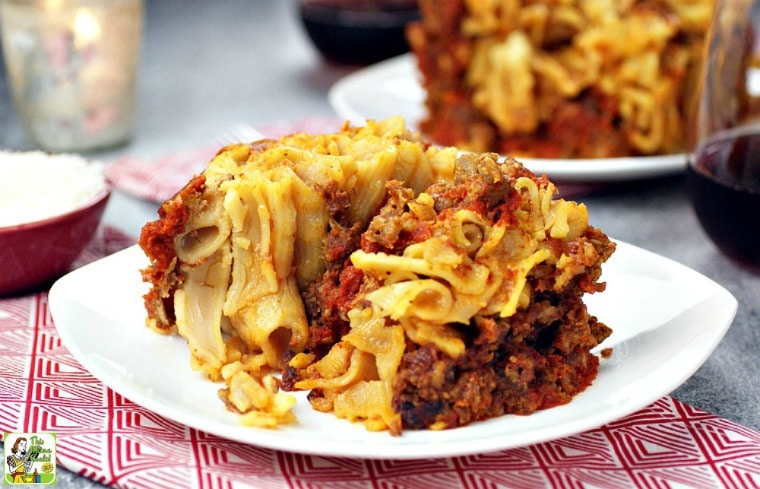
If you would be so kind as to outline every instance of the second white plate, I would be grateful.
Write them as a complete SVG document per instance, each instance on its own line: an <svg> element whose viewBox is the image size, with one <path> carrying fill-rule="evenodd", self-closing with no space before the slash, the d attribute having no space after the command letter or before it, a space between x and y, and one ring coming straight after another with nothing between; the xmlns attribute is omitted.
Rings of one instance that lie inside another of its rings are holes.
<svg viewBox="0 0 760 489"><path fill-rule="evenodd" d="M339 116L361 126L369 119L379 120L398 115L403 116L410 128L416 130L419 122L425 114L424 99L425 95L419 80L419 76L412 54L405 54L359 70L343 78L331 87L329 94L330 103ZM587 159L555 159L517 158L538 175L545 174L551 179L570 182L616 182L670 175L685 170L688 158L683 154L658 156Z"/></svg>

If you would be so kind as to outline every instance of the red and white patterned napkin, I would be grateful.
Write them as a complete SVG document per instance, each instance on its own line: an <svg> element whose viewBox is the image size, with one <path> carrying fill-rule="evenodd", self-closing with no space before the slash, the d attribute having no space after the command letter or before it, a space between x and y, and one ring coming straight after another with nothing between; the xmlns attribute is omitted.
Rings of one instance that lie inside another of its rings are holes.
<svg viewBox="0 0 760 489"><path fill-rule="evenodd" d="M130 157L124 157L110 164L106 169L106 175L114 187L128 194L141 199L161 203L169 199L187 183L191 177L203 171L210 160L222 145L221 143L209 143L202 146L169 154L153 159L141 159ZM344 120L330 117L310 117L305 119L278 122L255 127L256 131L269 138L273 138L297 132L313 134L338 131ZM575 198L599 190L604 184L588 184L573 182L555 182L562 196L566 198Z"/></svg>
<svg viewBox="0 0 760 489"><path fill-rule="evenodd" d="M554 441L487 454L425 460L372 460L313 456L277 451L228 441L167 419L135 404L110 389L89 374L62 344L48 310L46 292L0 300L0 432L57 432L57 462L63 467L106 485L121 488L319 488L491 488L502 487L545 488L658 488L679 487L702 488L760 488L760 433L666 397L640 411L595 430ZM81 265L132 244L131 240L112 228L102 228L77 263Z"/></svg>

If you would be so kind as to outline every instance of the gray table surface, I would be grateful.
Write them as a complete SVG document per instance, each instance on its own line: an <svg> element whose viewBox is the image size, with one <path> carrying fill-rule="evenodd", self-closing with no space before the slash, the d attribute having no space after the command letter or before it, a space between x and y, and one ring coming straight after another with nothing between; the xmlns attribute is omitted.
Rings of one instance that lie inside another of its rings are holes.
<svg viewBox="0 0 760 489"><path fill-rule="evenodd" d="M220 2L197 0L146 0L146 23L139 86L138 122L135 136L127 146L95 156L106 161L124 154L148 158L209 142L225 130L241 122L260 124L317 116L335 116L326 97L331 84L356 69L325 63L309 42L298 21L293 0L240 0ZM669 177L619 184L579 197L588 207L591 223L616 238L644 248L687 265L727 288L739 301L739 311L727 335L703 366L671 395L677 399L760 432L760 376L757 359L760 352L760 275L741 268L720 254L700 228L687 199L683 174ZM116 192L106 211L106 222L135 237L144 223L155 218L157 205ZM0 148L29 149L10 99L7 75L0 67ZM60 469L58 487L99 487L96 483Z"/></svg>

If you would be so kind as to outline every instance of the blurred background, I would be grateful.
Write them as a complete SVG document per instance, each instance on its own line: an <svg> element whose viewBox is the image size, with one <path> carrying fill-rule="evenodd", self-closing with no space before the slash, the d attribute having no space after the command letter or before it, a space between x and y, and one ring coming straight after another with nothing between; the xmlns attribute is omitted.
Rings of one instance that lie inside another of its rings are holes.
<svg viewBox="0 0 760 489"><path fill-rule="evenodd" d="M89 155L107 162L124 156L150 160L175 152L196 149L217 141L224 131L239 124L268 125L311 117L338 118L326 97L332 84L377 59L347 59L339 55L323 56L311 40L301 20L300 0L144 0L143 38L137 86L137 119L132 139L126 145ZM588 205L592 223L614 237L684 263L727 287L740 301L740 314L726 337L709 361L673 394L677 399L755 429L760 429L758 390L749 388L757 379L758 313L757 298L760 294L760 282L755 274L739 267L720 254L702 233L688 201L684 177L680 174L656 179L626 182L599 189L593 186L583 198ZM146 220L154 218L157 203L114 192L104 221L135 238ZM32 150L12 103L8 77L4 63L0 63L0 149ZM80 479L66 487L86 487ZM342 45L352 47L359 44L355 39ZM341 6L345 0L327 0Z"/></svg>
<svg viewBox="0 0 760 489"><path fill-rule="evenodd" d="M334 116L326 95L331 85L360 66L398 52L370 53L362 59L335 51L335 42L329 38L339 32L325 27L324 22L365 22L378 17L366 14L339 18L322 5L303 6L315 21L311 26L322 47L331 51L328 58L322 55L311 41L301 19L301 2L294 0L226 0L223 4L199 0L144 0L144 35L138 79L137 121L133 138L126 149L134 157L149 157L180 149L190 141L207 142L220 131L242 122L253 124L297 119L306 116ZM0 147L8 149L31 149L12 104L7 71L4 65L0 67ZM341 8L347 2L333 0L319 3ZM393 4L408 8L409 0L389 0ZM358 46L362 39L353 37L346 46ZM106 158L111 154L107 151L98 156ZM205 26L226 26L223 30ZM379 21L389 23L389 15ZM161 148L150 146L160 141Z"/></svg>

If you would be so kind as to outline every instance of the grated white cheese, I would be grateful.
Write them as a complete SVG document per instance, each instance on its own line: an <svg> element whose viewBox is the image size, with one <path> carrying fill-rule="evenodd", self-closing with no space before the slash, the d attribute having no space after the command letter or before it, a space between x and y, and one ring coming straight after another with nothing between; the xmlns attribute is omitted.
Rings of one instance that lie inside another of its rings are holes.
<svg viewBox="0 0 760 489"><path fill-rule="evenodd" d="M0 227L32 222L62 214L77 208L97 195L105 186L105 179L102 166L90 162L82 157L74 155L52 155L42 152L22 152L0 151Z"/></svg>

